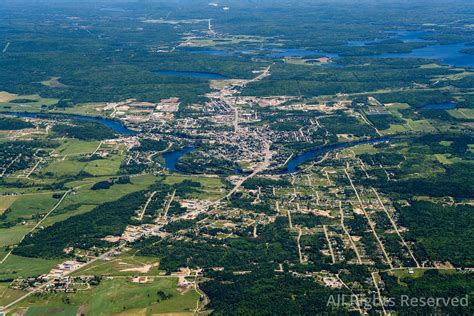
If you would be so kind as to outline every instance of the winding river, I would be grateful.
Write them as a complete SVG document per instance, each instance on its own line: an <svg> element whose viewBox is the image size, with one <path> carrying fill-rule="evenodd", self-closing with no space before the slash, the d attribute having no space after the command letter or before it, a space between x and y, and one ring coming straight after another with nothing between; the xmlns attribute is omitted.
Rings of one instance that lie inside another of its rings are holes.
<svg viewBox="0 0 474 316"><path fill-rule="evenodd" d="M57 118L70 119L82 121L90 121L99 123L107 127L120 134L129 136L138 134L137 132L127 128L124 124L119 121L100 117L86 116L74 114L56 113L45 114L41 113L23 112L1 112L4 114L13 115L18 117L31 118L42 118L46 119L51 118Z"/></svg>
<svg viewBox="0 0 474 316"><path fill-rule="evenodd" d="M348 142L331 144L319 147L301 154L294 157L287 163L286 168L279 174L288 174L293 173L299 170L299 166L316 158L326 153L336 150L352 147L359 145L370 144L378 143L388 141L392 141L398 138L392 137L382 137L378 138Z"/></svg>
<svg viewBox="0 0 474 316"><path fill-rule="evenodd" d="M349 142L331 144L319 147L308 151L302 154L296 156L289 160L285 169L280 171L279 174L288 174L296 172L299 170L299 166L312 160L326 153L333 151L365 144L372 144L389 141L393 141L399 138L396 137L381 137L372 139ZM185 155L193 151L196 147L185 147L175 151L164 153L163 157L165 161L165 167L169 170L176 172L181 172L176 167L177 162ZM242 174L241 170L236 170L235 174Z"/></svg>
<svg viewBox="0 0 474 316"><path fill-rule="evenodd" d="M398 137L382 137L371 139L340 143L331 144L319 147L308 151L302 154L296 156L289 160L285 169L278 173L282 174L288 174L293 173L299 170L299 166L312 160L326 153L336 150L367 144L371 144L394 140ZM47 114L23 112L3 112L3 114L13 115L18 117L33 118L52 118L56 117L70 119L96 122L102 124L123 135L136 135L138 132L128 129L125 125L118 121L110 119L97 117L85 116L73 114ZM172 171L179 172L176 167L176 165L180 158L193 151L195 147L188 146L178 150L165 153L163 155L165 162L165 167ZM236 171L236 175L241 172Z"/></svg>

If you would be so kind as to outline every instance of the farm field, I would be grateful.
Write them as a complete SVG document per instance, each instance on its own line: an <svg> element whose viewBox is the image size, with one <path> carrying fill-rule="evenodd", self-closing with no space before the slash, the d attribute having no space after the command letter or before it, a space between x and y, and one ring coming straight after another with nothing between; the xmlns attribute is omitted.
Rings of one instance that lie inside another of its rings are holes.
<svg viewBox="0 0 474 316"><path fill-rule="evenodd" d="M125 278L123 279L114 278L113 280L105 280L96 288L79 292L73 297L69 297L69 304L64 304L63 300L67 295L56 294L46 295L40 298L38 303L42 303L40 307L34 306L35 300L31 303L27 302L19 309L28 308L26 315L50 315L50 313L63 313L63 315L69 315L74 314L80 309L96 315L104 315L109 313L124 314L145 314L187 313L191 314L199 297L197 293L191 290L183 294L176 291L177 279L171 278L163 278L157 279L145 284L136 284ZM163 293L170 298L161 300L157 292Z"/></svg>

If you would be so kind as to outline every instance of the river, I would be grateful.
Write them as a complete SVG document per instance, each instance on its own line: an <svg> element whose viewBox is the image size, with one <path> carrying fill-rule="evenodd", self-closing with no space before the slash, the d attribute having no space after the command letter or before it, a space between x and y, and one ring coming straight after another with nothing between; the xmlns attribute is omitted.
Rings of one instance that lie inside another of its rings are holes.
<svg viewBox="0 0 474 316"><path fill-rule="evenodd" d="M138 134L137 132L127 128L124 124L119 121L105 118L79 115L75 114L55 113L48 114L27 112L2 112L2 114L15 115L13 116L28 118L42 118L46 119L53 118L58 117L56 118L70 119L82 121L91 121L99 123L111 129L120 134L129 136Z"/></svg>
<svg viewBox="0 0 474 316"><path fill-rule="evenodd" d="M426 105L421 108L423 110L446 110L453 109L457 108L457 103L453 102L446 102L444 103L438 103L430 104Z"/></svg>
<svg viewBox="0 0 474 316"><path fill-rule="evenodd" d="M300 165L315 159L323 154L336 150L366 144L371 144L389 141L393 141L396 137L382 137L373 139L356 141L350 142L338 143L322 146L312 150L310 150L300 155L293 157L287 164L287 168L279 173L281 174L289 174L298 171ZM176 165L181 157L193 151L196 147L185 147L175 151L164 153L163 157L165 161L165 167L169 170L179 172L176 167ZM243 174L240 170L236 168L235 174Z"/></svg>
<svg viewBox="0 0 474 316"><path fill-rule="evenodd" d="M296 156L291 159L286 165L286 169L281 172L281 174L288 174L293 173L299 170L299 166L316 158L326 153L336 150L342 149L359 145L379 143L381 142L390 141L396 139L393 137L381 137L378 138L348 142L344 142L331 144L319 147Z"/></svg>

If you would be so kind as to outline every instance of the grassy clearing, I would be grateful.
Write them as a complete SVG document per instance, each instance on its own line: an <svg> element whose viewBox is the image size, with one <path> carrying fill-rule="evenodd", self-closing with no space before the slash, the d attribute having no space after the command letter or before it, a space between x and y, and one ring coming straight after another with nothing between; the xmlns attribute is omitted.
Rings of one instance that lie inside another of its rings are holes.
<svg viewBox="0 0 474 316"><path fill-rule="evenodd" d="M105 279L96 287L89 290L81 291L71 295L59 293L54 294L50 293L35 297L30 297L21 303L22 307L28 307L37 315L51 315L46 313L53 310L62 311L72 311L72 309L81 307L89 315L109 315L113 314L136 315L146 315L164 313L182 313L191 312L195 307L200 294L191 289L184 294L180 294L176 289L178 278L155 278L151 283L141 284L134 283L125 278ZM162 291L171 297L167 299L161 299L157 293L158 291ZM63 301L64 297L68 297L70 301L70 305L66 305Z"/></svg>
<svg viewBox="0 0 474 316"><path fill-rule="evenodd" d="M460 80L466 78L464 77L469 77L473 75L473 73L468 71L464 71L462 72L456 73L449 75L437 76L430 80L433 82L439 81L456 80Z"/></svg>
<svg viewBox="0 0 474 316"><path fill-rule="evenodd" d="M17 200L18 196L2 196L0 200L0 215L2 215L5 211L7 209Z"/></svg>
<svg viewBox="0 0 474 316"><path fill-rule="evenodd" d="M9 93L5 91L0 91L0 103L8 102L16 99L20 97L16 94Z"/></svg>
<svg viewBox="0 0 474 316"><path fill-rule="evenodd" d="M189 194L188 197L193 198L207 199L208 198L217 198L225 194L223 190L224 186L220 178L216 177L208 177L200 176L194 177L179 175L170 175L165 178L164 183L171 185L181 182L185 180L191 180L195 182L199 182L202 186L200 189L200 192L194 193Z"/></svg>
<svg viewBox="0 0 474 316"><path fill-rule="evenodd" d="M81 170L83 170L87 163L80 162L74 159L68 159L63 160L56 160L52 162L45 168L42 171L43 174L47 174L55 177L56 178L62 177L73 176L77 175Z"/></svg>
<svg viewBox="0 0 474 316"><path fill-rule="evenodd" d="M113 276L125 276L148 275L158 275L161 271L158 270L159 259L152 257L146 257L136 256L126 253L110 261L98 261L91 265L74 273L73 275L90 275Z"/></svg>
<svg viewBox="0 0 474 316"><path fill-rule="evenodd" d="M51 77L50 79L40 82L45 86L53 88L63 88L67 87L67 86L63 84L59 81L60 79L60 77Z"/></svg>
<svg viewBox="0 0 474 316"><path fill-rule="evenodd" d="M0 282L0 306L3 306L25 294L25 292L8 288L10 282Z"/></svg>
<svg viewBox="0 0 474 316"><path fill-rule="evenodd" d="M448 113L452 116L458 119L474 119L474 109L466 108L460 108L458 109L448 110Z"/></svg>
<svg viewBox="0 0 474 316"><path fill-rule="evenodd" d="M373 154L378 152L377 148L376 148L371 144L364 144L362 145L354 146L354 147L344 150L344 152L345 152L349 151L350 153L354 152L356 155L365 154L363 153Z"/></svg>
<svg viewBox="0 0 474 316"><path fill-rule="evenodd" d="M441 68L445 67L435 63L429 63L431 64L425 64L420 66L420 68L427 69L431 69Z"/></svg>
<svg viewBox="0 0 474 316"><path fill-rule="evenodd" d="M217 177L194 176L179 175L174 174L172 175L166 176L164 183L170 185L174 184L179 183L185 180L190 180L201 183L204 187L210 188L216 188L221 186L222 184L221 179Z"/></svg>
<svg viewBox="0 0 474 316"><path fill-rule="evenodd" d="M402 133L408 131L406 130L410 130L406 125L396 124L390 124L390 128L381 131L382 134L385 135Z"/></svg>
<svg viewBox="0 0 474 316"><path fill-rule="evenodd" d="M111 175L115 175L119 171L121 163L123 159L123 156L117 155L111 155L106 159L102 159L93 161L86 164L84 171L95 176Z"/></svg>
<svg viewBox="0 0 474 316"><path fill-rule="evenodd" d="M104 103L84 103L82 104L78 104L73 107L66 108L62 113L75 114L81 115L100 116L107 116L113 112L111 111L104 111L100 112L96 109L104 107Z"/></svg>
<svg viewBox="0 0 474 316"><path fill-rule="evenodd" d="M95 206L96 205L79 205L81 206L77 206L72 210L68 210L67 212L59 210L60 211L55 212L46 219L43 221L42 225L43 227L47 227L52 225L55 223L63 221L69 218L70 217L86 213L92 210Z"/></svg>
<svg viewBox="0 0 474 316"><path fill-rule="evenodd" d="M451 164L459 162L462 162L462 159L456 157L452 158L451 158L449 154L435 154L434 157L441 163L446 165L447 164Z"/></svg>
<svg viewBox="0 0 474 316"><path fill-rule="evenodd" d="M413 268L409 269L401 269L390 271L389 274L394 276L398 278L399 279L404 279L408 278L415 279L425 276L424 275L428 269L420 268ZM450 275L458 273L456 270L452 269L438 269L440 270L436 270L441 274L443 274Z"/></svg>
<svg viewBox="0 0 474 316"><path fill-rule="evenodd" d="M398 113L400 112L396 111L397 110L405 109L408 109L411 107L406 103L389 103L384 106L389 110L394 110Z"/></svg>
<svg viewBox="0 0 474 316"><path fill-rule="evenodd" d="M58 101L57 99L47 98L43 98L38 95L21 95L13 94L3 91L0 94L0 111L36 111L40 110L42 105L52 105L57 103ZM32 100L24 104L20 103L12 103L12 101L21 99Z"/></svg>
<svg viewBox="0 0 474 316"><path fill-rule="evenodd" d="M1 228L0 231L0 248L2 248L8 246L17 244L26 233L28 233L34 225L33 223L29 223L25 225L21 224L18 224L15 226L8 228Z"/></svg>
<svg viewBox="0 0 474 316"><path fill-rule="evenodd" d="M395 270L390 272L390 275L392 275L398 278L398 279L409 278L418 278L423 276L426 271L425 269L402 269L398 270ZM411 270L414 273L410 273Z"/></svg>
<svg viewBox="0 0 474 316"><path fill-rule="evenodd" d="M56 265L62 261L60 260L51 260L36 258L30 258L11 255L4 263L0 265L0 277L4 279L9 278L16 278L21 276L25 278L37 276L46 273L52 269Z"/></svg>
<svg viewBox="0 0 474 316"><path fill-rule="evenodd" d="M99 143L98 141L90 141L74 140L70 140L65 143L59 147L56 151L59 155L65 155L90 154L93 153L97 147L98 147Z"/></svg>
<svg viewBox="0 0 474 316"><path fill-rule="evenodd" d="M58 208L54 213L43 222L43 226L49 226L57 222L65 220L72 216L83 214L90 211L97 205L116 200L127 194L145 189L157 180L155 176L141 176L137 177L133 177L130 184L116 184L111 188L107 190L91 190L91 187L97 182L109 179L108 177L100 178L91 178L66 184L70 187L82 186L74 193L69 195Z"/></svg>
<svg viewBox="0 0 474 316"><path fill-rule="evenodd" d="M132 179L132 183L128 184L114 184L110 189L106 190L92 190L90 189L94 183L101 180L93 180L89 186L82 187L77 190L76 194L69 197L65 202L64 206L75 204L102 204L111 201L116 200L125 195L133 192L141 190L146 188L155 182L156 178L152 176L144 176L142 177L136 177Z"/></svg>
<svg viewBox="0 0 474 316"><path fill-rule="evenodd" d="M75 316L77 313L78 307L76 306L72 306L44 307L36 306L28 309L27 314L26 312L25 316L47 316L51 315L60 316Z"/></svg>
<svg viewBox="0 0 474 316"><path fill-rule="evenodd" d="M429 121L425 120L420 120L404 119L406 120L406 124L404 124L405 127L410 130L414 131L429 132L436 131L436 128L431 125Z"/></svg>
<svg viewBox="0 0 474 316"><path fill-rule="evenodd" d="M236 45L243 42L262 43L266 41L266 39L262 37L254 36L250 36L239 35L225 38L220 38L216 40L204 38L196 38L189 41L189 47L214 47L221 46Z"/></svg>
<svg viewBox="0 0 474 316"><path fill-rule="evenodd" d="M123 156L119 155L112 155L104 159L99 159L86 162L78 160L78 157L70 156L65 157L62 159L55 160L49 164L46 168L43 169L43 174L47 173L56 177L74 176L83 171L95 176L116 175L120 168L120 166Z"/></svg>
<svg viewBox="0 0 474 316"><path fill-rule="evenodd" d="M131 184L122 184L114 185L112 191L115 191L115 189L119 189L125 186L133 187L134 185L144 188L151 185L159 179L159 177L152 175L139 175L131 177ZM83 188L86 187L91 187L94 183L105 180L110 179L110 177L102 176L100 177L86 178L79 180L68 182L64 185L68 188L79 187ZM114 192L106 192L110 194ZM106 191L101 191L104 192ZM132 192L134 191L129 191Z"/></svg>
<svg viewBox="0 0 474 316"><path fill-rule="evenodd" d="M11 221L16 220L20 218L30 218L34 215L48 212L59 200L53 198L49 193L44 195L28 195L18 196L16 200L10 207L11 211L7 215L7 220Z"/></svg>
<svg viewBox="0 0 474 316"><path fill-rule="evenodd" d="M435 127L432 126L428 120L415 120L404 118L402 114L397 110L407 109L411 107L405 103L392 103L390 104L386 104L387 109L389 109L392 114L397 117L404 120L406 122L403 124L391 124L389 129L381 131L384 135L391 134L401 133L407 131L416 131L427 132L436 131Z"/></svg>

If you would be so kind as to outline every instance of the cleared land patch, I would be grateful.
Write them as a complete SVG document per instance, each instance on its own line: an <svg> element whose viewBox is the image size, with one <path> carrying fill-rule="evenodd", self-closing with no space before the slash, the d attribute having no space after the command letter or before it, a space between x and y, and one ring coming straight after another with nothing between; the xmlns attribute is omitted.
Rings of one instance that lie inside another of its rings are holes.
<svg viewBox="0 0 474 316"><path fill-rule="evenodd" d="M193 288L182 294L177 289L178 278L168 277L164 278L159 278L149 279L148 283L134 283L130 278L123 278L105 279L97 286L89 290L79 291L73 296L68 296L70 300L69 305L65 304L63 300L67 295L62 293L46 294L40 297L30 297L21 303L21 307L29 307L33 315L50 315L49 312L54 311L76 310L80 307L86 314L93 315L127 314L131 315L171 313L191 313L195 307L198 299L200 295ZM166 297L159 296L159 293Z"/></svg>
<svg viewBox="0 0 474 316"><path fill-rule="evenodd" d="M17 200L18 196L2 196L0 200L0 215L1 215Z"/></svg>

